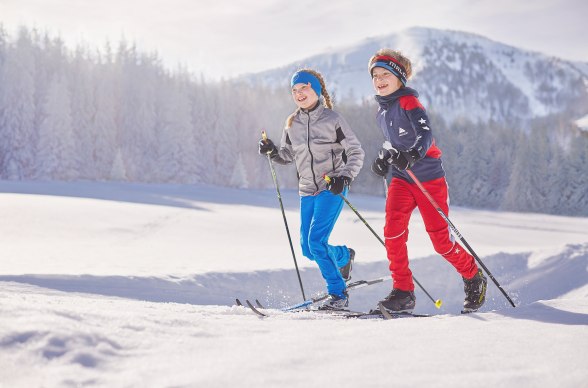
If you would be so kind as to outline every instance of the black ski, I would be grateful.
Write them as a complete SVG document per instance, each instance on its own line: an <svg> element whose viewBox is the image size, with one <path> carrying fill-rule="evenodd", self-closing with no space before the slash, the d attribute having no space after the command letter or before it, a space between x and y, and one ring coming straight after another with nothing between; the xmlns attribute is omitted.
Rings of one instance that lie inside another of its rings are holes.
<svg viewBox="0 0 588 388"><path fill-rule="evenodd" d="M368 319L381 319L385 320L405 318L414 318L431 317L434 315L421 314L417 314L405 312L401 313L391 313L381 308L378 310L367 312L353 312L355 311L333 313L336 315L340 315L345 318Z"/></svg>
<svg viewBox="0 0 588 388"><path fill-rule="evenodd" d="M382 304L382 302L378 302L378 313L380 313L384 318L385 319L392 319L408 317L429 317L432 315L424 314L415 314L411 312L403 312L393 313L386 310Z"/></svg>
<svg viewBox="0 0 588 388"><path fill-rule="evenodd" d="M263 313L256 308L249 300L246 300L246 303L249 308L256 314L261 317L267 317L268 315Z"/></svg>
<svg viewBox="0 0 588 388"><path fill-rule="evenodd" d="M288 311L289 313L302 312L331 315L335 317L362 319L381 319L385 320L403 318L430 317L433 315L406 313L391 313L380 307L380 310L368 312L363 312L343 310L313 310L309 309L305 310L296 310ZM260 317L265 318L272 315L262 312L248 300L246 300L246 305L249 309Z"/></svg>

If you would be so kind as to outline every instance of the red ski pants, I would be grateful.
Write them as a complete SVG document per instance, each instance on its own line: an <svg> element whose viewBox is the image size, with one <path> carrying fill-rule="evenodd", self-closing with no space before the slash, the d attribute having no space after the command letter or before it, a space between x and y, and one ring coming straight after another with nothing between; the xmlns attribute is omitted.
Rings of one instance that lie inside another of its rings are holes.
<svg viewBox="0 0 588 388"><path fill-rule="evenodd" d="M470 279L477 273L478 269L474 259L465 249L455 242L446 222L416 185L394 177L389 185L386 206L386 220L384 229L385 243L394 285L392 287L410 292L415 289L409 265L407 246L409 220L414 209L418 207L428 234L436 251L455 267L457 271L462 277ZM448 215L448 193L446 179L442 177L437 179L421 183L441 208L446 215Z"/></svg>

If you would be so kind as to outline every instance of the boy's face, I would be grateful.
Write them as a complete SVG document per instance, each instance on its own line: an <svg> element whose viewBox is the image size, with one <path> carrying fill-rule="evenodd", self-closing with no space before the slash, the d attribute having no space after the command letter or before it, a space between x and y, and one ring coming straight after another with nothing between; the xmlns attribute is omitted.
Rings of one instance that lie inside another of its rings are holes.
<svg viewBox="0 0 588 388"><path fill-rule="evenodd" d="M372 79L373 85L377 94L381 96L385 96L389 95L393 93L402 87L402 83L396 76L386 69L379 67L375 67L372 72Z"/></svg>
<svg viewBox="0 0 588 388"><path fill-rule="evenodd" d="M297 106L303 109L308 109L314 106L318 100L318 96L312 88L310 84L299 83L292 87L292 95L293 99Z"/></svg>

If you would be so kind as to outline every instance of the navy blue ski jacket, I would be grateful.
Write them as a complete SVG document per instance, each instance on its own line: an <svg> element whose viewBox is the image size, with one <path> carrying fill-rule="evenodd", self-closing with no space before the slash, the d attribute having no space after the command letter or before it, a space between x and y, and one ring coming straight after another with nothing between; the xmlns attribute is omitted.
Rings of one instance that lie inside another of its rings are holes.
<svg viewBox="0 0 588 388"><path fill-rule="evenodd" d="M418 99L418 91L408 87L403 87L388 96L374 96L379 105L377 116L378 124L382 130L386 140L399 150L408 151L413 149L418 151L420 158L413 166L411 170L420 181L424 182L440 178L445 176L441 159L441 151L435 144L428 117L424 108ZM411 182L413 181L406 172L391 167L393 176Z"/></svg>

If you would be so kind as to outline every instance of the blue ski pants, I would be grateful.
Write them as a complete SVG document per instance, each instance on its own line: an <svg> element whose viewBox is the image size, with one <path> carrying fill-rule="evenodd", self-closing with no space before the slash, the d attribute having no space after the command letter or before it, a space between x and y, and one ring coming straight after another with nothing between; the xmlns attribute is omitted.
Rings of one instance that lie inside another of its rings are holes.
<svg viewBox="0 0 588 388"><path fill-rule="evenodd" d="M350 258L349 251L346 246L333 246L328 244L329 237L341 212L344 203L343 199L327 190L325 190L314 196L302 196L300 201L301 217L301 242L302 252L304 256L316 262L327 285L327 293L342 296L347 286L339 271L339 267L346 265ZM348 188L344 189L343 195L347 195Z"/></svg>

